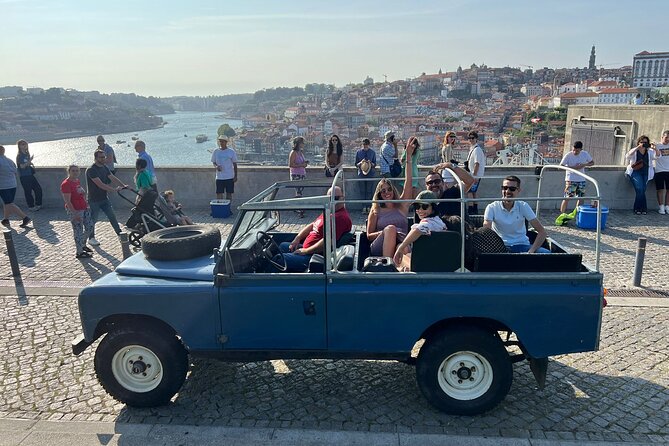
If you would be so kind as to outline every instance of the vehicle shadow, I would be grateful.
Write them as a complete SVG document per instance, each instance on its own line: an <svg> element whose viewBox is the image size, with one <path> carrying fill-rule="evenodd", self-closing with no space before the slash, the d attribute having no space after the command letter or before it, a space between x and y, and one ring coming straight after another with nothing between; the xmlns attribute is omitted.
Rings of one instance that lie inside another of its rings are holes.
<svg viewBox="0 0 669 446"><path fill-rule="evenodd" d="M238 364L196 359L192 364L189 378L173 402L164 407L149 409L123 408L117 419L117 424L163 420L175 424L233 426L247 425L252 426L301 428L449 433L460 434L474 432L492 436L500 435L501 430L514 430L516 436L529 437L531 431L579 432L596 435L604 431L632 435L663 434L661 430L666 429L669 406L665 386L639 378L585 372L557 360L550 360L547 386L539 391L528 366L524 363L514 366L514 383L508 396L498 407L483 415L468 417L443 414L430 406L422 397L416 385L414 367L390 361L336 361L326 360L263 362ZM589 356L583 353L578 360L588 365Z"/></svg>

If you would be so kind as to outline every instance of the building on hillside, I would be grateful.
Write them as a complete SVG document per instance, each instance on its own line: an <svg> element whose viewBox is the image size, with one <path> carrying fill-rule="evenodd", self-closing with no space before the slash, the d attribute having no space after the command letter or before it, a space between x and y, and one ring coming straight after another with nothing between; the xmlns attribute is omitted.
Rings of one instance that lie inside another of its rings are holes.
<svg viewBox="0 0 669 446"><path fill-rule="evenodd" d="M656 52L654 53L643 51L634 56L633 63L633 74L632 87L647 88L669 86L669 52Z"/></svg>
<svg viewBox="0 0 669 446"><path fill-rule="evenodd" d="M639 91L635 89L625 88L609 88L599 92L599 104L630 104L636 95Z"/></svg>
<svg viewBox="0 0 669 446"><path fill-rule="evenodd" d="M581 93L564 93L559 96L560 100L560 106L563 107L570 105L597 104L598 102L598 93L592 92L583 92Z"/></svg>
<svg viewBox="0 0 669 446"><path fill-rule="evenodd" d="M526 85L521 86L520 91L523 94L528 97L533 96L540 96L545 94L544 88L542 86L538 85L530 85L524 84Z"/></svg>

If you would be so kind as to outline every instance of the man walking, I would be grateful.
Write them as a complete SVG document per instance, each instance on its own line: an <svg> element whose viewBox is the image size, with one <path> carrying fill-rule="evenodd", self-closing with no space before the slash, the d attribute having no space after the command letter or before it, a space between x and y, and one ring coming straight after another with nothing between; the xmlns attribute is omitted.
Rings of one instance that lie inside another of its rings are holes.
<svg viewBox="0 0 669 446"><path fill-rule="evenodd" d="M95 226L100 210L104 212L117 235L122 233L109 198L106 192L113 192L127 187L123 182L110 172L106 164L106 157L103 150L97 149L94 154L95 160L94 164L89 167L86 172L86 176L88 191L88 199L91 212L91 218L93 222L93 228L89 237L89 243L93 246L97 246L100 244L95 237ZM116 187L111 186L112 182L116 184Z"/></svg>
<svg viewBox="0 0 669 446"><path fill-rule="evenodd" d="M576 141L573 145L572 150L563 156L560 165L572 168L585 174L585 167L589 167L594 165L594 161L587 151L583 151L583 145L581 141ZM568 171L565 174L565 184L564 195L565 199L561 202L560 211L562 214L566 213L569 200L569 198L582 197L585 195L586 185L586 180L582 176L572 172ZM579 199L576 204L576 210L583 201Z"/></svg>
<svg viewBox="0 0 669 446"><path fill-rule="evenodd" d="M156 191L158 190L157 185L157 178L155 174L154 165L152 158L146 151L146 147L144 142L138 139L135 144L135 150L137 153L138 158L146 160L147 164L146 171L151 175L152 179L152 188Z"/></svg>
<svg viewBox="0 0 669 446"><path fill-rule="evenodd" d="M384 142L380 149L381 160L380 161L380 172L382 177L387 178L391 178L390 169L390 165L393 165L394 159L398 159L397 140L393 131L387 131L384 135Z"/></svg>
<svg viewBox="0 0 669 446"><path fill-rule="evenodd" d="M227 200L231 200L234 192L234 184L237 180L237 158L235 150L227 147L227 137L221 134L218 138L219 147L212 153L211 162L216 168L216 191L217 199L222 199L225 192Z"/></svg>
<svg viewBox="0 0 669 446"><path fill-rule="evenodd" d="M117 162L113 148L108 144L107 145L103 136L104 135L98 135L97 137L98 149L105 151L106 160L105 165L107 166L111 173L115 175L116 172L115 165Z"/></svg>
<svg viewBox="0 0 669 446"><path fill-rule="evenodd" d="M358 177L362 179L367 179L375 177L376 155L374 150L370 148L371 142L367 137L362 140L363 147L356 152L355 164L358 170ZM371 181L361 181L362 199L365 200L371 200L371 192L374 186ZM362 213L368 213L369 209L363 203Z"/></svg>
<svg viewBox="0 0 669 446"><path fill-rule="evenodd" d="M667 191L669 188L669 130L665 130L662 134L661 142L656 144L655 145L656 160L654 180L656 186L659 208L658 212L664 215L669 213L669 201L667 201L669 195Z"/></svg>
<svg viewBox="0 0 669 446"><path fill-rule="evenodd" d="M475 179L474 183L469 190L468 195L471 198L477 198L477 191L479 187L481 179L484 175L485 172L486 158L485 154L478 142L479 136L475 130L468 133L468 139L470 144L470 148L466 162L466 168ZM478 215L478 207L476 202L472 202L472 204L469 208L469 215Z"/></svg>

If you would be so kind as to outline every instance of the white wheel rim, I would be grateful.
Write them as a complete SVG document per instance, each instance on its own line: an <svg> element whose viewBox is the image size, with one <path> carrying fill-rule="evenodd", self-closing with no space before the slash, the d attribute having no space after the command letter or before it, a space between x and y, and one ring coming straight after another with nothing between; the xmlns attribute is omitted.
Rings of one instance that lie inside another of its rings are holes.
<svg viewBox="0 0 669 446"><path fill-rule="evenodd" d="M493 379L493 372L492 367L486 358L474 352L468 351L460 351L449 355L440 365L437 371L437 376L439 385L444 392L450 397L459 400L472 400L478 398L486 393L490 389Z"/></svg>
<svg viewBox="0 0 669 446"><path fill-rule="evenodd" d="M123 348L116 352L112 359L112 372L115 378L121 386L128 390L139 393L143 393L148 392L156 388L162 380L162 364L156 355L150 350L145 347L138 345L130 345Z"/></svg>

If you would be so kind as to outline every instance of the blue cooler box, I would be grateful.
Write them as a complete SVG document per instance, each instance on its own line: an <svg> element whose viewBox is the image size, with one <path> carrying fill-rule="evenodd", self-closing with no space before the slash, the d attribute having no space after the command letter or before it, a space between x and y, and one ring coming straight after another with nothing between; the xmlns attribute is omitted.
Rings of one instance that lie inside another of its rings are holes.
<svg viewBox="0 0 669 446"><path fill-rule="evenodd" d="M211 212L211 216L215 218L226 218L232 215L230 208L230 200L220 200L211 200L210 202Z"/></svg>
<svg viewBox="0 0 669 446"><path fill-rule="evenodd" d="M579 228L586 229L596 229L597 221L597 208L592 206L579 206L576 220L576 224ZM603 206L601 208L601 229L604 230L606 225L607 216L609 211L607 207Z"/></svg>

